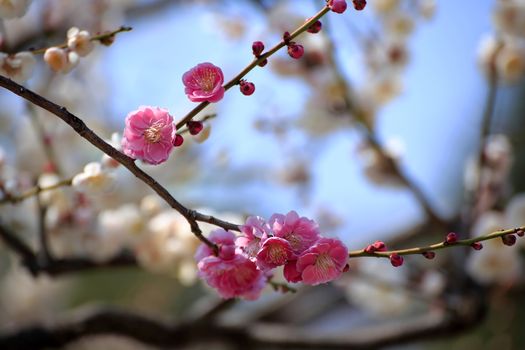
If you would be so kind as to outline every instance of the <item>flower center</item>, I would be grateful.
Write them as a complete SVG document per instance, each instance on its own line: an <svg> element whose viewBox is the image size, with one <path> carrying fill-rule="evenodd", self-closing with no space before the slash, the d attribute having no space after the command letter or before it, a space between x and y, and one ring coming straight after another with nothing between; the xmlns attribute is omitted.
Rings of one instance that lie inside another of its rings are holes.
<svg viewBox="0 0 525 350"><path fill-rule="evenodd" d="M147 129L144 132L144 136L147 142L152 143L156 143L160 141L161 137L162 123L160 122L156 122Z"/></svg>
<svg viewBox="0 0 525 350"><path fill-rule="evenodd" d="M323 253L318 256L316 261L315 264L320 270L324 271L328 271L334 267L334 263L330 256L326 253Z"/></svg>
<svg viewBox="0 0 525 350"><path fill-rule="evenodd" d="M198 80L198 82L202 89L206 92L210 92L213 90L214 86L215 76L215 72L210 69L205 69L200 76Z"/></svg>
<svg viewBox="0 0 525 350"><path fill-rule="evenodd" d="M281 263L286 259L286 255L284 251L281 247L273 245L269 248L268 257L270 258L269 260L273 263Z"/></svg>

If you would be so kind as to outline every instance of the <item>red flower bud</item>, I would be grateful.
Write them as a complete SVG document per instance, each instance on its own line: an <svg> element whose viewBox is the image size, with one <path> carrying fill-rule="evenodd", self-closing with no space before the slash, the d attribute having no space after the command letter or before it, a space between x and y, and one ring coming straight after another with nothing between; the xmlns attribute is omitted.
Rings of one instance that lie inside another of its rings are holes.
<svg viewBox="0 0 525 350"><path fill-rule="evenodd" d="M450 244L456 243L457 241L457 234L453 232L451 232L447 234L446 238L445 243Z"/></svg>
<svg viewBox="0 0 525 350"><path fill-rule="evenodd" d="M513 246L516 242L516 236L515 236L511 234L508 234L501 237L503 244L504 244L508 246Z"/></svg>
<svg viewBox="0 0 525 350"><path fill-rule="evenodd" d="M204 127L202 122L198 121L189 121L187 124L187 126L191 135L196 135L200 133L203 129Z"/></svg>
<svg viewBox="0 0 525 350"><path fill-rule="evenodd" d="M480 250L484 247L483 246L480 242L475 242L471 244L471 247L475 250Z"/></svg>
<svg viewBox="0 0 525 350"><path fill-rule="evenodd" d="M364 9L367 3L366 0L353 0L354 8L359 11Z"/></svg>
<svg viewBox="0 0 525 350"><path fill-rule="evenodd" d="M423 252L422 255L427 259L431 260L435 258L435 252L431 251L426 251L428 252Z"/></svg>
<svg viewBox="0 0 525 350"><path fill-rule="evenodd" d="M291 57L295 59L298 59L302 57L304 53L304 49L302 45L298 44L290 44L288 47L288 53L290 56Z"/></svg>
<svg viewBox="0 0 525 350"><path fill-rule="evenodd" d="M392 253L389 258L390 258L390 263L391 261L392 266L397 267L401 266L402 265L404 261L403 257L399 255L396 253Z"/></svg>
<svg viewBox="0 0 525 350"><path fill-rule="evenodd" d="M252 45L252 50L253 54L255 57L259 57L264 50L265 46L264 46L263 42L259 41L255 41Z"/></svg>
<svg viewBox="0 0 525 350"><path fill-rule="evenodd" d="M254 93L255 89L255 85L251 82L249 82L242 80L240 83L240 89L241 93L247 96L251 95Z"/></svg>
<svg viewBox="0 0 525 350"><path fill-rule="evenodd" d="M314 34L320 32L322 28L322 25L321 21L318 20L312 24L307 30L310 33Z"/></svg>

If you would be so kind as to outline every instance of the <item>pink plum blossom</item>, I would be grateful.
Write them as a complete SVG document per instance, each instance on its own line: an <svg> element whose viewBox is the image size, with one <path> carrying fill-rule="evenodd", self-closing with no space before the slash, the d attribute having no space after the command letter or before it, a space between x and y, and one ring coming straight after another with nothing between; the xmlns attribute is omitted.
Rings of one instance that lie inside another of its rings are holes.
<svg viewBox="0 0 525 350"><path fill-rule="evenodd" d="M261 246L261 241L273 235L273 234L269 225L262 217L256 216L251 216L247 218L245 225L242 225L240 229L243 235L237 238L235 243L247 256L253 260L255 260L257 254Z"/></svg>
<svg viewBox="0 0 525 350"><path fill-rule="evenodd" d="M269 223L276 237L282 238L288 241L290 244L294 253L298 255L302 253L313 245L319 238L319 229L317 223L305 217L301 217L294 211L290 211L287 215L275 214L270 218Z"/></svg>
<svg viewBox="0 0 525 350"><path fill-rule="evenodd" d="M297 270L297 260L291 260L284 266L283 273L286 280L291 283L296 283L301 281L302 279L301 273Z"/></svg>
<svg viewBox="0 0 525 350"><path fill-rule="evenodd" d="M322 238L317 243L307 250L298 258L296 267L302 278L303 283L310 285L316 285L334 280L341 275L346 265L348 258L348 249L342 242L336 239Z"/></svg>
<svg viewBox="0 0 525 350"><path fill-rule="evenodd" d="M215 243L219 248L219 257L227 260L232 259L235 252L235 235L231 232L220 228L215 230L211 232L208 238L211 242ZM205 244L201 244L197 249L195 256L195 260L198 262L207 257L214 255L213 251L209 246Z"/></svg>
<svg viewBox="0 0 525 350"><path fill-rule="evenodd" d="M223 98L225 90L222 85L224 81L224 77L221 69L213 64L207 62L199 64L183 74L182 80L185 87L185 93L192 102L201 102L205 101L210 102L217 102Z"/></svg>
<svg viewBox="0 0 525 350"><path fill-rule="evenodd" d="M240 297L249 300L254 300L258 298L262 289L264 288L266 282L266 278L263 272L257 268L254 262L242 255L236 254L232 259L226 260L213 256L209 256L203 259L198 263L199 275L202 278L212 287L216 289L222 298L231 298Z"/></svg>
<svg viewBox="0 0 525 350"><path fill-rule="evenodd" d="M294 257L294 255L290 243L286 240L282 238L276 237L270 237L264 241L261 248L257 254L256 259L257 266L261 269L264 270L272 269L276 267L284 265L290 260Z"/></svg>
<svg viewBox="0 0 525 350"><path fill-rule="evenodd" d="M122 149L124 153L132 158L141 160L150 164L159 164L167 160L172 149L175 133L175 128L173 124L173 119L167 110L158 107L142 106L137 110L129 113L126 118L126 124L123 135L122 142Z"/></svg>

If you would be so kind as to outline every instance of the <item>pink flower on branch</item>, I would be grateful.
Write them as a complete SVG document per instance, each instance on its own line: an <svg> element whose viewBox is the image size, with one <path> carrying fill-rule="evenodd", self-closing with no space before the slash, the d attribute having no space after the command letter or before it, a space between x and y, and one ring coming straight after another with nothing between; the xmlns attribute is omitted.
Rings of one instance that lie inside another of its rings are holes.
<svg viewBox="0 0 525 350"><path fill-rule="evenodd" d="M167 110L157 107L142 106L137 110L129 113L125 120L126 125L124 130L122 142L122 149L124 153L132 158L141 160L150 164L159 164L167 160L172 149L175 135L175 128L173 124L173 119Z"/></svg>
<svg viewBox="0 0 525 350"><path fill-rule="evenodd" d="M214 243L219 247L219 257L223 259L232 259L235 253L235 235L231 232L220 228L211 232L209 236L209 240ZM195 256L195 260L198 262L207 257L214 255L214 251L206 244L201 244L197 249Z"/></svg>
<svg viewBox="0 0 525 350"><path fill-rule="evenodd" d="M316 244L306 251L298 258L296 266L297 272L301 273L302 282L309 285L316 285L328 282L338 278L343 272L348 260L348 249L342 242L336 239L322 238Z"/></svg>
<svg viewBox="0 0 525 350"><path fill-rule="evenodd" d="M301 217L294 211L290 211L287 215L275 214L270 218L269 223L276 237L282 238L288 241L290 244L294 253L298 255L300 254L312 246L320 238L318 225L312 220L305 217Z"/></svg>
<svg viewBox="0 0 525 350"><path fill-rule="evenodd" d="M263 272L257 268L254 262L242 255L236 254L233 259L225 260L219 257L211 256L205 258L199 262L198 267L200 277L204 279L210 286L216 289L222 298L231 298L240 297L249 300L254 300L258 298L266 283L266 278Z"/></svg>
<svg viewBox="0 0 525 350"><path fill-rule="evenodd" d="M213 64L207 62L199 64L183 74L182 80L185 87L185 93L192 102L201 102L205 101L210 102L218 102L223 98L225 90L222 85L224 81L224 77L221 69Z"/></svg>
<svg viewBox="0 0 525 350"><path fill-rule="evenodd" d="M263 270L267 270L275 268L279 266L285 265L288 261L295 257L294 256L290 243L286 240L278 237L271 237L264 241L264 242L256 257L257 259L257 266Z"/></svg>
<svg viewBox="0 0 525 350"><path fill-rule="evenodd" d="M235 243L242 251L245 254L250 258L255 261L256 256L261 247L261 241L265 240L269 237L273 235L270 227L266 221L262 217L256 216L250 216L246 221L245 225L241 225L241 232L243 235L237 238Z"/></svg>

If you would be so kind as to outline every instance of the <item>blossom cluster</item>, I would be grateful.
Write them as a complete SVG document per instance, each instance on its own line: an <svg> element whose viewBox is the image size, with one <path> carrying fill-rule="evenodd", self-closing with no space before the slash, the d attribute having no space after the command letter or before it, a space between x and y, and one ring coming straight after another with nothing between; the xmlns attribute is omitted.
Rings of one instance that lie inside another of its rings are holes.
<svg viewBox="0 0 525 350"><path fill-rule="evenodd" d="M218 253L214 252L208 245L203 244L198 248L195 258L198 263L199 276L205 280L210 286L216 289L223 298L230 298L239 297L250 300L257 299L266 283L272 276L272 269L283 266L284 277L287 281L293 283L302 282L309 285L317 285L335 280L346 270L348 258L348 249L340 240L322 237L316 222L305 217L300 217L294 210L285 215L281 214L273 214L268 221L258 216L249 217L241 228L241 235L237 237L231 232L221 229L214 230L208 239L218 246Z"/></svg>
<svg viewBox="0 0 525 350"><path fill-rule="evenodd" d="M520 80L525 72L525 42L524 38L525 18L525 8L522 1L516 0L503 1L498 0L495 5L492 20L495 33L487 36L480 42L478 55L480 64L483 71L490 77L495 72L498 79L506 83L515 83Z"/></svg>

